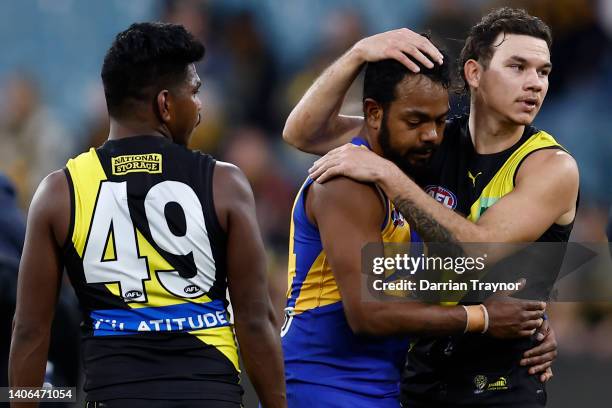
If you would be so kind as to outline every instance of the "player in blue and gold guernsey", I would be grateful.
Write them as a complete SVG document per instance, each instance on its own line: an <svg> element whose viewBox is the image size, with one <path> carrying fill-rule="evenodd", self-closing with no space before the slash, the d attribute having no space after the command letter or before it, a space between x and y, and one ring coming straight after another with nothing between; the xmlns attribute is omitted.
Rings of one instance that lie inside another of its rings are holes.
<svg viewBox="0 0 612 408"><path fill-rule="evenodd" d="M199 80L193 63L203 58L204 47L180 25L142 22L119 34L105 57L102 74L111 122L108 142L69 161L65 169L51 174L41 183L29 211L26 242L19 274L19 286L10 360L10 386L39 386L43 379L52 317L63 265L77 294L83 314L82 354L88 407L241 407L242 391L239 381L238 353L234 330L246 368L264 407L286 407L281 347L267 290L263 247L255 216L253 196L245 177L236 167L185 147L200 119ZM230 319L226 295L228 288L234 313L234 325Z"/></svg>
<svg viewBox="0 0 612 408"><path fill-rule="evenodd" d="M412 243L420 241L419 237L401 216L389 199L375 186L340 177L323 184L307 179L296 198L292 214L289 255L289 284L285 323L282 332L289 406L329 408L354 407L399 407L399 380L411 335L444 335L477 329L467 324L466 309L480 314L480 306L447 307L414 301L388 302L367 301L361 294L361 249L367 243ZM363 127L352 140L353 144L396 162L407 161L416 169L426 164L434 149L441 142L441 131L448 112L448 68L446 64L436 64L430 68L420 65L420 74L412 73L397 61L386 60L368 65L365 72L363 109L367 119ZM487 304L491 324L489 334L498 337L525 335L540 324L543 308L542 302L503 302L492 301ZM416 114L428 123L427 131L411 128L404 123L400 129L390 129L388 124L397 117L406 117Z"/></svg>

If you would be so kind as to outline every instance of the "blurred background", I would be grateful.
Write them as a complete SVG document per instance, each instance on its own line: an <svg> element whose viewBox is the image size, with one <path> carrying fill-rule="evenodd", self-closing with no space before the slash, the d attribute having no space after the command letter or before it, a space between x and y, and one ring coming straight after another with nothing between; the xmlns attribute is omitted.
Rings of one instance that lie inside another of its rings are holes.
<svg viewBox="0 0 612 408"><path fill-rule="evenodd" d="M2 314L0 341L0 381L6 382L6 352L9 342L16 271L23 238L23 222L34 190L45 174L62 167L68 158L105 141L109 127L100 75L102 60L115 35L136 21L157 20L183 24L206 45L206 57L197 67L202 80L203 122L196 130L190 146L240 166L251 182L257 202L258 219L268 250L270 290L280 314L284 304L290 211L293 199L314 157L294 150L282 142L281 134L285 119L302 94L323 69L365 35L401 27L428 32L455 57L468 30L486 11L501 5L523 7L551 25L554 35L552 54L554 68L547 100L534 124L554 135L577 159L581 174L581 204L571 240L585 242L604 242L612 198L612 140L608 128L612 114L612 0L389 0L384 2L361 0L224 0L220 1L164 0L17 0L4 2L0 7L0 275ZM550 407L601 406L612 397L612 304L562 303L551 305L550 315L559 340L560 354L549 390ZM64 335L55 337L48 379L57 385L75 385L78 380L78 312L69 287L66 283L54 329ZM356 83L345 102L346 113L361 113L361 89ZM464 109L459 98L452 103L455 113ZM255 406L249 389L245 407Z"/></svg>

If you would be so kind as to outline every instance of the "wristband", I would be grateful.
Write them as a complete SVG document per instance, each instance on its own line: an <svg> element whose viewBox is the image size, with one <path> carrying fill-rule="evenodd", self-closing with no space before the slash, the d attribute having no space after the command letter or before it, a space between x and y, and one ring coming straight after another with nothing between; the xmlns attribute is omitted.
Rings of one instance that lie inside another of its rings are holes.
<svg viewBox="0 0 612 408"><path fill-rule="evenodd" d="M481 307L481 305L470 305L468 306L462 305L467 313L466 325L464 333L471 332L476 332L483 333L485 329L488 329L488 325L486 322L488 315L485 308Z"/></svg>
<svg viewBox="0 0 612 408"><path fill-rule="evenodd" d="M478 305L481 307L483 312L484 318L484 327L481 333L483 333L483 334L487 332L489 327L489 316L488 311L485 305L483 304Z"/></svg>

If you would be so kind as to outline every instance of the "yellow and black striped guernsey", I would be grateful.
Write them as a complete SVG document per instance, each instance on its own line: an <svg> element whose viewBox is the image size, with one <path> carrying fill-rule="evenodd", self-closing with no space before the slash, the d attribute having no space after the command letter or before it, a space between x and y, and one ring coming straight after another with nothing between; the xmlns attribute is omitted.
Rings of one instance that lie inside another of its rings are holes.
<svg viewBox="0 0 612 408"><path fill-rule="evenodd" d="M402 382L402 401L406 407L416 408L433 406L456 407L488 407L507 406L527 408L544 406L546 399L546 390L535 375L528 375L527 368L519 365L522 353L536 344L535 339L527 338L516 340L498 340L486 335L468 334L441 338L420 338L413 346L409 352ZM563 149L551 135L532 126L526 126L523 135L517 143L508 149L494 154L481 155L475 151L468 128L468 115L450 120L447 124L442 144L434 156L430 167L419 182L426 192L442 204L475 222L499 200L514 189L515 177L521 165L531 153L544 149ZM535 290L533 285L534 279L527 283L527 289L522 291L524 296L536 293L540 296L547 296L545 292L551 288L563 257L557 260L546 260L546 267L557 272L548 274L543 271L538 278L542 280ZM567 242L573 225L551 225L538 240L545 242Z"/></svg>
<svg viewBox="0 0 612 408"><path fill-rule="evenodd" d="M71 189L71 227L64 248L67 270L78 297L83 314L82 354L86 379L84 386L90 400L122 398L172 399L209 399L240 403L242 390L238 382L238 364L237 349L227 309L226 288L225 234L217 220L212 197L212 177L216 161L210 156L189 150L164 138L155 136L138 136L119 140L108 141L100 148L90 150L69 161L65 170Z"/></svg>

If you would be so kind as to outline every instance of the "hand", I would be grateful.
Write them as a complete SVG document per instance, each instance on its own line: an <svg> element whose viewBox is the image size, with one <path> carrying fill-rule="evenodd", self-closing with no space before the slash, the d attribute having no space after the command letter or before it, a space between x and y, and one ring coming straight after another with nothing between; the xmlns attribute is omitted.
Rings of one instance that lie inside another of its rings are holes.
<svg viewBox="0 0 612 408"><path fill-rule="evenodd" d="M541 344L525 352L520 362L521 366L530 366L529 370L529 374L536 374L541 373L540 377L540 381L544 383L551 379L553 375L551 367L552 363L557 356L557 345L556 336L554 331L547 320L543 320L545 321L536 333L536 339L542 342Z"/></svg>
<svg viewBox="0 0 612 408"><path fill-rule="evenodd" d="M413 58L427 68L433 68L435 62L441 65L443 62L443 56L437 48L425 37L406 28L403 28L382 33L365 38L356 43L353 49L360 55L364 62L372 62L387 59L395 59L403 64L414 73L418 73L420 69L408 56Z"/></svg>
<svg viewBox="0 0 612 408"><path fill-rule="evenodd" d="M394 170L394 168L400 171L394 164L369 150L363 146L357 146L349 143L332 150L324 156L317 160L309 170L310 177L321 184L337 176L345 176L361 182L369 182L374 183L380 180L386 173Z"/></svg>
<svg viewBox="0 0 612 408"><path fill-rule="evenodd" d="M492 336L498 338L508 338L527 337L533 335L543 324L543 318L546 307L546 302L536 301L521 300L510 297L510 295L519 291L525 287L525 280L521 279L519 283L519 288L515 291L500 292L483 302L487 309L489 316L489 328L487 332Z"/></svg>

